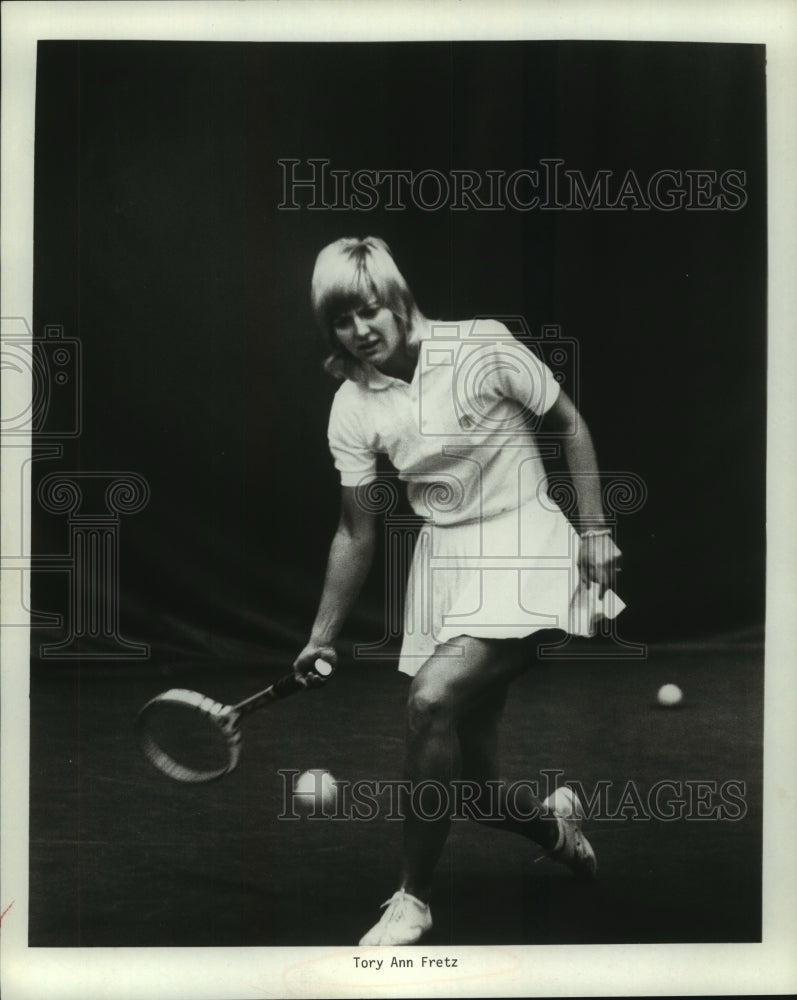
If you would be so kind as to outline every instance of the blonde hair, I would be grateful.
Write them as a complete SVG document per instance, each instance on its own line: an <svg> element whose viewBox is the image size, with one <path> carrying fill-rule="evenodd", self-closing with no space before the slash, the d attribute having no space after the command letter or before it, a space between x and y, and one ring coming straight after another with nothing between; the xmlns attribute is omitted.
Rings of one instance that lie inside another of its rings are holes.
<svg viewBox="0 0 797 1000"><path fill-rule="evenodd" d="M324 363L325 370L336 378L357 380L363 377L363 365L342 346L335 335L334 322L343 312L374 300L392 312L404 337L412 336L413 328L421 317L413 296L403 276L397 267L388 245L380 238L369 236L362 238L348 237L339 239L322 249L316 260L311 286L311 300L317 322L328 338L332 352Z"/></svg>

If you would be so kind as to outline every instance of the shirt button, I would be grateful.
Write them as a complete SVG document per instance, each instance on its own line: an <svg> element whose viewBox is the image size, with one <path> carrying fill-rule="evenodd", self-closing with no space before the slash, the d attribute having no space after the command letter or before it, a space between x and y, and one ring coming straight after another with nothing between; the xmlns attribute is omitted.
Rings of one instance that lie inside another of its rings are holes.
<svg viewBox="0 0 797 1000"><path fill-rule="evenodd" d="M471 417L466 414L459 418L459 423L462 429L469 429L473 424Z"/></svg>

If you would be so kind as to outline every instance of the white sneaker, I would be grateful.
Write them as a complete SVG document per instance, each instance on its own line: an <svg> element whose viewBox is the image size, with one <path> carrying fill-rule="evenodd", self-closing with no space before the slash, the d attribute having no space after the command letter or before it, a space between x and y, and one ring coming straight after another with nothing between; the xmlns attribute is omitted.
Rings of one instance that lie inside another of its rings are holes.
<svg viewBox="0 0 797 1000"><path fill-rule="evenodd" d="M379 922L366 933L358 943L363 946L374 945L390 946L415 944L433 925L429 906L403 890L399 890L381 906L386 909Z"/></svg>
<svg viewBox="0 0 797 1000"><path fill-rule="evenodd" d="M584 813L578 796L568 786L562 786L544 800L543 806L552 812L559 820L559 836L556 846L547 853L552 859L568 866L577 878L587 880L595 879L597 871L597 861L594 851L581 830Z"/></svg>
<svg viewBox="0 0 797 1000"><path fill-rule="evenodd" d="M560 786L542 802L544 808L555 813L558 817L569 819L579 824L584 820L583 808L576 793L569 786Z"/></svg>

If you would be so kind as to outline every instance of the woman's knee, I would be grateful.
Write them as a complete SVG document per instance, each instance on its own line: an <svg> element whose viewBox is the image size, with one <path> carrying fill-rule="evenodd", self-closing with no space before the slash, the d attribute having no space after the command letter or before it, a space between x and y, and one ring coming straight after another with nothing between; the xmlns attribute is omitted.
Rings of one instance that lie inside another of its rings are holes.
<svg viewBox="0 0 797 1000"><path fill-rule="evenodd" d="M445 685L437 681L429 681L416 676L410 689L407 706L409 727L414 731L432 728L442 725L450 726L453 721L454 698Z"/></svg>

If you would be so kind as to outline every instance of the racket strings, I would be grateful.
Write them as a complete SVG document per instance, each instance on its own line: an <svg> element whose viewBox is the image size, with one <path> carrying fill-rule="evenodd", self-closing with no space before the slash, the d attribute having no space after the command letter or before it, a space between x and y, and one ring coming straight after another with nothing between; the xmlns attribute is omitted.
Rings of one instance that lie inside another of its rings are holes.
<svg viewBox="0 0 797 1000"><path fill-rule="evenodd" d="M156 698L139 717L139 739L143 750L152 763L168 776L176 780L200 782L220 777L235 766L240 752L241 735L221 706L206 697L180 699L178 692L169 697Z"/></svg>

